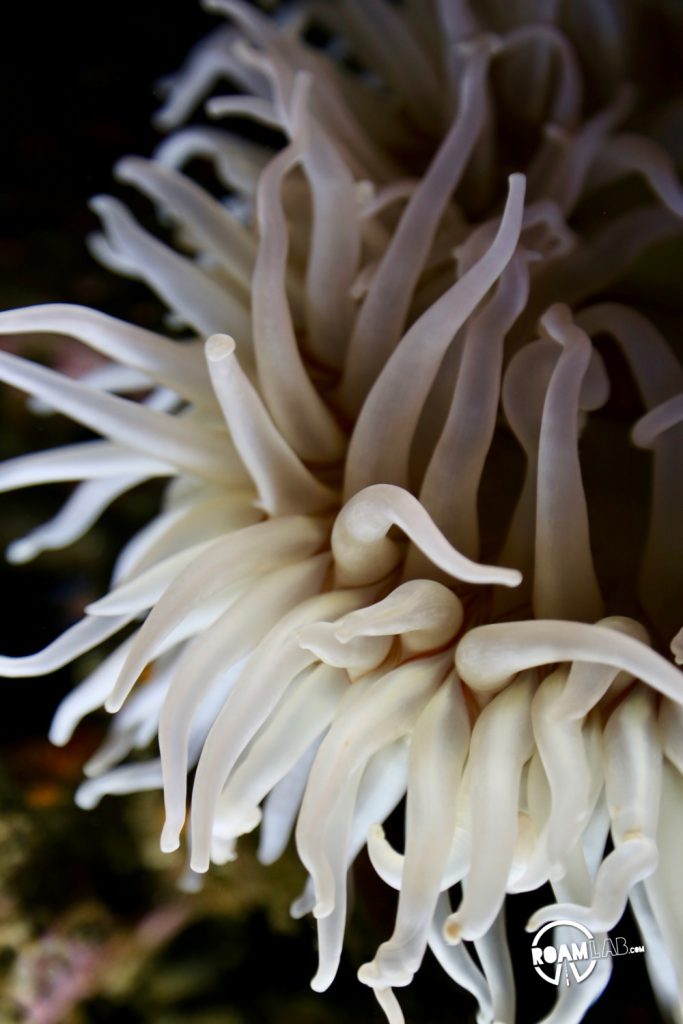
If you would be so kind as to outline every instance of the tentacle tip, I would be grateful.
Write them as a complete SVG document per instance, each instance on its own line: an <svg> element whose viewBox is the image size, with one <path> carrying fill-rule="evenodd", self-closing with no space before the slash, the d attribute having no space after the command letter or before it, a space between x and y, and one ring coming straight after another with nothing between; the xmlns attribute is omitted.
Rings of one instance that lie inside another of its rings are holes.
<svg viewBox="0 0 683 1024"><path fill-rule="evenodd" d="M113 172L115 178L120 181L127 182L134 176L135 168L142 162L141 158L132 156L125 156L116 161L114 165Z"/></svg>
<svg viewBox="0 0 683 1024"><path fill-rule="evenodd" d="M268 867L275 863L279 858L280 854L279 851L275 852L269 850L265 851L258 850L256 856L258 863L263 866Z"/></svg>
<svg viewBox="0 0 683 1024"><path fill-rule="evenodd" d="M310 985L311 989L317 993L321 993L326 991L332 983L334 976L331 972L327 971L325 972L321 969L319 969L311 980Z"/></svg>
<svg viewBox="0 0 683 1024"><path fill-rule="evenodd" d="M100 795L93 794L85 785L78 788L74 795L74 801L77 807L82 810L87 811L93 810L97 806L100 801Z"/></svg>
<svg viewBox="0 0 683 1024"><path fill-rule="evenodd" d="M83 765L82 770L83 774L89 779L95 778L100 774L102 770L100 762L96 756L94 756Z"/></svg>
<svg viewBox="0 0 683 1024"><path fill-rule="evenodd" d="M40 551L35 545L24 539L19 539L9 544L5 550L5 558L7 562L13 565L20 565L28 562L38 555Z"/></svg>
<svg viewBox="0 0 683 1024"><path fill-rule="evenodd" d="M551 865L549 873L549 878L551 882L557 882L566 876L566 866L560 862L556 862Z"/></svg>
<svg viewBox="0 0 683 1024"><path fill-rule="evenodd" d="M505 578L501 580L502 585L511 588L519 587L523 580L523 575L521 571L515 569L511 569L506 572Z"/></svg>
<svg viewBox="0 0 683 1024"><path fill-rule="evenodd" d="M163 853L171 853L177 850L180 845L180 828L166 823L163 828L160 839L160 848Z"/></svg>
<svg viewBox="0 0 683 1024"><path fill-rule="evenodd" d="M650 421L644 416L641 420L637 422L631 431L631 438L633 445L641 449L653 448L656 436L650 428Z"/></svg>
<svg viewBox="0 0 683 1024"><path fill-rule="evenodd" d="M176 127L176 122L164 105L151 116L152 126L159 131L164 133Z"/></svg>
<svg viewBox="0 0 683 1024"><path fill-rule="evenodd" d="M330 916L334 909L334 902L328 899L323 900L318 900L313 908L313 916L318 920L323 919Z"/></svg>
<svg viewBox="0 0 683 1024"><path fill-rule="evenodd" d="M210 865L210 858L208 853L193 851L190 862L191 870L200 874L204 874L208 872Z"/></svg>
<svg viewBox="0 0 683 1024"><path fill-rule="evenodd" d="M383 944L380 948L374 960L362 965L356 973L359 981L371 988L381 990L386 988L405 987L409 986L414 978L415 972L409 965L402 961L398 963L382 964L382 958Z"/></svg>
<svg viewBox="0 0 683 1024"><path fill-rule="evenodd" d="M309 907L305 905L301 897L300 897L291 902L289 909L289 915L294 920L301 920L309 911Z"/></svg>
<svg viewBox="0 0 683 1024"><path fill-rule="evenodd" d="M53 746L61 748L67 745L70 741L73 734L73 730L64 728L57 725L52 725L48 733L48 740Z"/></svg>
<svg viewBox="0 0 683 1024"><path fill-rule="evenodd" d="M111 197L103 194L99 194L91 197L88 201L88 208L94 213L99 216L103 215L113 201Z"/></svg>
<svg viewBox="0 0 683 1024"><path fill-rule="evenodd" d="M224 98L220 96L216 96L208 99L204 105L204 111L208 117L217 119L222 117L224 114Z"/></svg>
<svg viewBox="0 0 683 1024"><path fill-rule="evenodd" d="M443 927L443 936L446 942L450 945L458 945L463 939L462 927L457 914L449 917L446 921Z"/></svg>
<svg viewBox="0 0 683 1024"><path fill-rule="evenodd" d="M508 180L509 189L511 193L514 192L523 196L526 189L526 175L519 172L515 172L509 175Z"/></svg>
<svg viewBox="0 0 683 1024"><path fill-rule="evenodd" d="M236 347L235 341L230 335L224 334L214 334L206 340L205 349L207 360L212 363L219 362L234 354Z"/></svg>
<svg viewBox="0 0 683 1024"><path fill-rule="evenodd" d="M362 983L372 988L378 987L381 981L381 978L376 961L374 960L364 964L358 969L357 974L358 980Z"/></svg>

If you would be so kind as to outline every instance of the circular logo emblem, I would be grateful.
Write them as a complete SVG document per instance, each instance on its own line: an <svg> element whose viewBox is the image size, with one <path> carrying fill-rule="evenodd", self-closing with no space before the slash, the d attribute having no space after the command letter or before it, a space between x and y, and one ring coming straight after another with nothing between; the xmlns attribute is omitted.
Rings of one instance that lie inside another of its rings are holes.
<svg viewBox="0 0 683 1024"><path fill-rule="evenodd" d="M579 923L569 920L555 920L543 926L534 936L531 949L534 969L543 980L558 987L564 977L566 986L570 984L570 974L578 984L590 976L597 964L594 937L588 928ZM552 933L555 928L563 929L558 942L552 941L555 937Z"/></svg>

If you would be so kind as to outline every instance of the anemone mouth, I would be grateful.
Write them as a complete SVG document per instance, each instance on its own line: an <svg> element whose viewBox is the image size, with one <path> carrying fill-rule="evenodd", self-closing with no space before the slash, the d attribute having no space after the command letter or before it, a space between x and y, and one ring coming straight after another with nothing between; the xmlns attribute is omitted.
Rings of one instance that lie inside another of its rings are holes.
<svg viewBox="0 0 683 1024"><path fill-rule="evenodd" d="M394 990L410 983L429 947L450 976L476 998L481 1021L513 1021L515 996L504 918L506 893L534 892L550 881L557 902L534 912L529 928L568 918L602 936L616 926L629 899L645 940L662 954L647 966L662 1011L679 1019L683 983L681 890L673 868L683 806L683 676L670 660L681 661L683 372L670 339L638 309L610 298L609 289L650 246L681 233L683 193L671 159L652 139L628 132L629 9L581 5L581 24L567 11L480 4L358 2L285 8L273 19L239 0L215 0L210 7L228 18L169 82L160 120L172 132L153 159L125 158L115 173L147 195L175 229L177 248L164 245L111 196L92 201L104 227L92 246L105 265L151 284L189 335L181 343L79 306L49 305L0 313L2 333L52 332L72 336L102 355L104 364L82 380L0 351L0 378L100 434L102 440L18 458L0 466L0 490L59 480L79 481L59 516L13 544L8 555L18 562L78 539L112 501L146 478L169 477L161 510L120 552L109 592L87 607L84 619L38 654L0 660L5 676L46 674L127 630L126 639L60 704L51 729L52 742L66 744L82 716L104 705L116 717L75 798L85 808L111 793L160 788L165 803L162 850L176 850L186 829L188 771L196 767L186 830L189 880L234 857L239 837L260 827L259 858L270 864L293 838L309 879L291 913L313 913L319 933L318 992L329 987L339 962L347 918L347 873L363 846L379 878L399 893L394 931L359 973L393 1024L403 1019ZM223 75L240 91L208 102L212 116L250 118L280 132L283 145L273 150L226 129L179 127ZM610 980L607 960L581 985L562 987L551 1019L579 1022ZM634 173L646 182L646 199L624 207L617 187L609 218L591 216L591 201ZM209 159L228 196L220 203L180 169L194 157ZM381 825L405 796L404 851L393 848ZM638 403L623 416L618 393L626 375ZM156 740L159 753L143 763L126 758Z"/></svg>

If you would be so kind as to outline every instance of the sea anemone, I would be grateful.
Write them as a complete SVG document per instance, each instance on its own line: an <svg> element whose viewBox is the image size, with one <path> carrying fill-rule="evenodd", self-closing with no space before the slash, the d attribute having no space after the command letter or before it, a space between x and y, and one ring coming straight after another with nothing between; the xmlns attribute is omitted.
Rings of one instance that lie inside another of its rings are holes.
<svg viewBox="0 0 683 1024"><path fill-rule="evenodd" d="M152 235L113 197L92 201L104 227L92 245L105 265L149 284L169 307L174 340L82 307L50 304L0 314L1 333L69 335L103 355L102 365L75 379L1 351L0 378L103 438L12 459L0 467L1 490L57 481L79 481L60 514L11 545L7 556L18 563L79 539L115 499L149 478L169 478L160 511L120 552L109 592L87 607L85 617L38 654L0 659L2 675L47 674L118 635L124 638L60 704L49 737L65 745L83 716L103 706L116 717L75 798L90 808L105 794L161 788L165 804L162 850L178 849L185 823L188 771L195 770L187 832L190 885L214 863L235 859L237 839L260 826L259 857L268 865L294 840L309 881L291 911L317 920L319 951L315 990L330 986L343 948L349 869L364 846L379 877L399 893L394 931L358 973L393 1023L403 1018L393 989L409 985L429 946L449 975L477 999L480 1021L513 1022L516 1000L505 927L505 897L551 884L557 902L534 912L529 929L560 918L580 922L599 938L615 927L629 901L641 931L655 997L669 1019L683 1020L683 891L678 874L683 797L683 676L671 659L683 660L683 470L683 371L665 331L614 290L643 253L681 233L683 191L664 146L624 125L655 127L640 95L624 86L640 6L611 0L577 3L353 0L285 5L271 18L239 0L211 0L210 9L228 17L169 82L159 124L172 132L151 160L124 158L116 176L149 196L173 233L174 248ZM561 987L549 1022L578 1022L609 982L610 959L603 959L585 982ZM267 134L180 125L222 77L240 91L208 100L210 115L258 121ZM210 162L224 194L216 198L179 169L197 158ZM381 827L405 797L405 840L397 850ZM661 114L658 132L664 142L682 122L676 106ZM158 757L126 759L158 738Z"/></svg>

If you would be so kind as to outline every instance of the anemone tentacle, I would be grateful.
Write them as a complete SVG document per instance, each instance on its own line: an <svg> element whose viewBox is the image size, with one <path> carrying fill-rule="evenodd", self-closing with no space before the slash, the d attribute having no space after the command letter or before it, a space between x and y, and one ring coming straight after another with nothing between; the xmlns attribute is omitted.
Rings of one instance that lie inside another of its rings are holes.
<svg viewBox="0 0 683 1024"><path fill-rule="evenodd" d="M150 198L172 229L168 245L143 228L116 198L93 200L104 227L91 246L105 265L151 285L186 336L175 340L95 311L56 303L0 313L0 335L66 335L96 352L102 364L79 380L6 351L0 352L0 380L29 394L35 413L67 415L100 438L10 460L0 467L0 491L70 480L77 485L58 515L9 546L8 558L18 563L79 539L113 501L145 480L167 478L160 510L120 552L109 591L88 606L83 619L37 654L0 658L0 675L26 678L54 671L121 634L123 639L59 705L49 738L65 745L84 716L102 707L116 715L105 741L89 760L76 802L90 808L106 795L155 788L164 792L163 851L179 847L186 824L193 885L210 866L238 858L240 838L260 827L259 858L271 864L292 839L309 878L291 914L314 914L320 961L311 985L322 992L337 973L349 911L348 874L364 846L379 881L398 891L395 927L358 973L392 1024L404 1020L395 989L410 984L428 947L454 982L475 997L481 1024L514 1024L515 981L506 933L506 895L552 886L553 900L531 914L529 929L569 918L604 938L630 903L645 941L654 994L666 1018L683 1024L683 911L678 863L683 805L683 477L683 372L673 331L609 292L652 245L683 235L683 189L672 157L631 118L629 3L345 0L333 5L303 0L272 18L241 0L214 0L206 6L228 18L166 83L158 124L171 132L151 160L125 157L115 174ZM546 1023L577 1024L609 983L611 964L604 959L583 984L562 985ZM257 143L240 129L183 126L194 107L205 99L210 117L251 119L275 130L282 143ZM209 161L224 198L212 196L184 170L198 157ZM405 796L405 839L401 850L383 825ZM224 76L240 91L227 97L207 95ZM644 185L633 204L622 180L636 174Z"/></svg>

